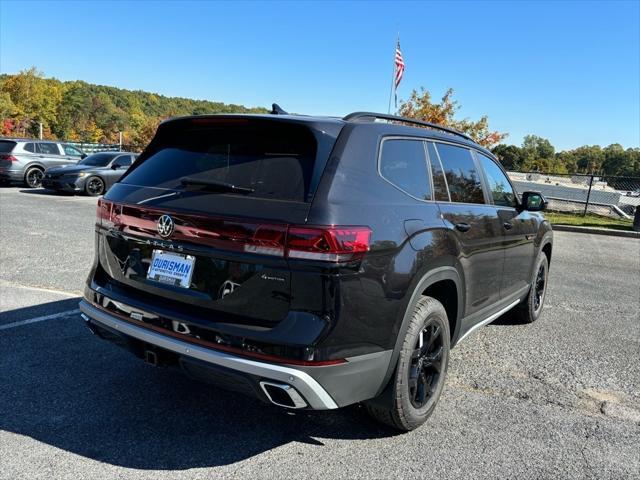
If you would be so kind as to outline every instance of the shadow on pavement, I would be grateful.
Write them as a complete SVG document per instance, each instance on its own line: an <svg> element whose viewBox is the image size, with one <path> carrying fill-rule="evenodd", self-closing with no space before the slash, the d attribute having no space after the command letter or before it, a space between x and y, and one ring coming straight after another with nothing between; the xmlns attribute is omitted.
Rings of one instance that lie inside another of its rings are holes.
<svg viewBox="0 0 640 480"><path fill-rule="evenodd" d="M79 316L41 322L3 331L0 335L0 383L2 387L0 398L0 429L29 437L67 451L109 464L140 469L183 469L218 466L234 463L291 442L301 442L323 447L322 438L361 439L388 437L396 433L374 423L358 406L327 412L289 412L253 399L192 381L176 370L150 367L123 350L89 333ZM48 304L55 311L63 311L69 307L54 305L65 301ZM34 308L34 317L42 313Z"/></svg>
<svg viewBox="0 0 640 480"><path fill-rule="evenodd" d="M21 193L31 194L38 195L49 195L68 196L72 196L74 193L47 189L43 188L25 188L18 191Z"/></svg>
<svg viewBox="0 0 640 480"><path fill-rule="evenodd" d="M0 311L0 325L37 317L45 316L78 309L78 304L81 298L79 297L66 298L62 300L46 303L4 311ZM41 293L35 291L30 293L36 298L41 299ZM8 292L3 291L3 294L8 294Z"/></svg>

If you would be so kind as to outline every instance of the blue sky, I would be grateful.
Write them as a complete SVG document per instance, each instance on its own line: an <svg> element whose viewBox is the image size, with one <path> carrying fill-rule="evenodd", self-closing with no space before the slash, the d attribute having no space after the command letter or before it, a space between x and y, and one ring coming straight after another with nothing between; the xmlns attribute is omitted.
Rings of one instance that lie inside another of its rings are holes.
<svg viewBox="0 0 640 480"><path fill-rule="evenodd" d="M12 73L33 66L61 80L81 79L93 83L157 92L166 95L206 99L256 106L269 106L274 100L287 110L300 113L341 115L357 110L387 111L394 45L398 30L407 68L398 95L406 99L412 88L426 87L438 98L451 86L462 106L460 116L474 119L487 113L492 128L511 133L507 141L518 145L529 132L548 138L559 150L582 145L620 143L626 147L640 145L640 1L608 2L415 2L229 3L207 2L125 2L41 2L0 0L0 73Z"/></svg>

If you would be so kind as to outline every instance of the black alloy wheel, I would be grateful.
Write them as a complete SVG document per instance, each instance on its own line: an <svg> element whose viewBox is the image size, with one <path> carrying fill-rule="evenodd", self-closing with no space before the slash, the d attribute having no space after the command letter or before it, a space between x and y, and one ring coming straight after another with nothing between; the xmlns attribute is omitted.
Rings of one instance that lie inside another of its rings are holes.
<svg viewBox="0 0 640 480"><path fill-rule="evenodd" d="M547 278L546 271L547 264L544 262L540 264L536 277L534 287L534 297L533 301L534 305L534 311L537 312L540 310L543 304L544 300L546 286L546 282Z"/></svg>
<svg viewBox="0 0 640 480"><path fill-rule="evenodd" d="M429 323L420 333L411 357L411 363L408 382L411 404L417 409L423 408L432 399L441 377L444 346L443 335L443 330L437 323Z"/></svg>
<svg viewBox="0 0 640 480"><path fill-rule="evenodd" d="M377 420L399 430L406 431L412 430L423 424L434 411L444 386L450 350L450 335L448 317L445 309L439 301L432 297L421 296L412 309L412 315L409 321L394 373L387 386L380 395L363 403L365 408Z"/></svg>
<svg viewBox="0 0 640 480"><path fill-rule="evenodd" d="M25 177L25 181L28 187L33 188L37 188L41 186L42 182L43 175L43 171L36 167L32 167L26 172Z"/></svg>
<svg viewBox="0 0 640 480"><path fill-rule="evenodd" d="M85 188L86 193L91 196L98 196L104 193L104 184L103 180L98 177L90 177L87 181Z"/></svg>

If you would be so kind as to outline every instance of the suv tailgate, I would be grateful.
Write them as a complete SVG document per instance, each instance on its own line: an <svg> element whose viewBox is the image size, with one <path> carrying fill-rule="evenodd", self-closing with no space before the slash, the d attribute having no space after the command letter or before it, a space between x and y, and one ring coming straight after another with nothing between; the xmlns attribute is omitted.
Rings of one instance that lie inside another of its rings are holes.
<svg viewBox="0 0 640 480"><path fill-rule="evenodd" d="M99 267L110 282L131 296L166 307L181 309L218 322L272 326L287 315L290 302L290 275L287 263L280 251L288 224L304 224L315 189L341 125L337 123L333 133L327 128L317 129L300 123L247 117L197 117L172 121L162 124L153 141L130 170L107 194L99 207ZM150 276L152 262L158 258L188 262L177 269L193 269L185 286L180 280ZM168 215L172 224L171 235L160 235L158 225L163 215ZM184 178L204 182L185 185ZM227 188L228 184L244 189L240 192Z"/></svg>

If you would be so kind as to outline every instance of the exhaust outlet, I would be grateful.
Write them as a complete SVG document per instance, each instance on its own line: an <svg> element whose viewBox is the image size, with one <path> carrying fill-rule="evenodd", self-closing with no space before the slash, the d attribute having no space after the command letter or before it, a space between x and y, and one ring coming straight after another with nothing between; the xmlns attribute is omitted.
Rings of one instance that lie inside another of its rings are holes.
<svg viewBox="0 0 640 480"><path fill-rule="evenodd" d="M286 384L275 383L267 381L261 381L260 386L269 400L274 404L281 407L296 409L304 408L308 405L295 388L290 385Z"/></svg>

